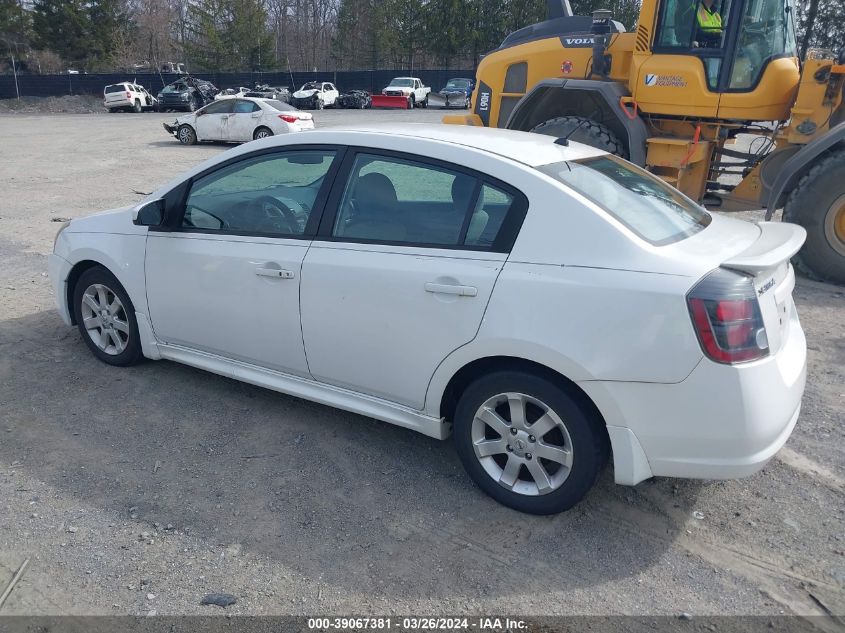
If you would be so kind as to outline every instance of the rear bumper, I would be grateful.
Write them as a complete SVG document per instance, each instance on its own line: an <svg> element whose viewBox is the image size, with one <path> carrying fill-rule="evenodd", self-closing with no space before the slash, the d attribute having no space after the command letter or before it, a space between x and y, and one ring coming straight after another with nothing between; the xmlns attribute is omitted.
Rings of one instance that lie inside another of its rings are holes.
<svg viewBox="0 0 845 633"><path fill-rule="evenodd" d="M594 400L606 419L612 440L617 483L635 484L651 475L688 478L727 479L749 476L762 469L787 441L798 419L806 378L806 339L793 309L787 338L776 355L752 363L729 366L703 359L685 380L675 384L587 381L580 384ZM617 465L616 454L621 458Z"/></svg>

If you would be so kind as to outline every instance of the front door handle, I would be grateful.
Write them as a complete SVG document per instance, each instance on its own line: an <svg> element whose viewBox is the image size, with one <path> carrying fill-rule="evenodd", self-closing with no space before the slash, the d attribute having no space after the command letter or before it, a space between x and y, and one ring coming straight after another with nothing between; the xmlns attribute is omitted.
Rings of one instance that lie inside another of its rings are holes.
<svg viewBox="0 0 845 633"><path fill-rule="evenodd" d="M292 271L280 269L258 267L254 270L256 275L280 279L293 279L295 276Z"/></svg>
<svg viewBox="0 0 845 633"><path fill-rule="evenodd" d="M477 296L478 292L476 287L460 285L446 284L441 284L428 282L424 284L424 289L428 292L439 294L448 294L471 297Z"/></svg>

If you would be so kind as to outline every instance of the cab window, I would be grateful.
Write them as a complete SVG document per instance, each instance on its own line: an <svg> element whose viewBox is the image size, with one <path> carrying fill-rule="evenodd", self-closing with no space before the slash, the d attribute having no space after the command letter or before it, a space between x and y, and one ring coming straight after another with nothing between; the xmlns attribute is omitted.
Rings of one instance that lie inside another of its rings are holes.
<svg viewBox="0 0 845 633"><path fill-rule="evenodd" d="M768 61L780 57L797 57L797 49L795 31L795 21L796 13L792 1L785 3L781 0L750 0L746 6L737 43L737 51L729 83L729 89L738 91L754 89Z"/></svg>

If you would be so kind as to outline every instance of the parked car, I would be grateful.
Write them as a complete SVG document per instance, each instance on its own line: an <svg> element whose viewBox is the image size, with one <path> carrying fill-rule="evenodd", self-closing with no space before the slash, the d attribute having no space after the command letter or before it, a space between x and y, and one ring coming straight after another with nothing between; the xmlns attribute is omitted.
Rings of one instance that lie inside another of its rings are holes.
<svg viewBox="0 0 845 633"><path fill-rule="evenodd" d="M411 108L418 106L425 108L428 104L428 98L431 88L423 85L421 79L410 77L397 77L390 81L389 85L382 90L382 94L386 96L402 96L408 98L408 107Z"/></svg>
<svg viewBox="0 0 845 633"><path fill-rule="evenodd" d="M244 97L238 98L217 100L195 112L178 117L172 124L162 123L167 132L174 135L183 144L190 145L204 141L242 142L276 135L313 129L314 123L312 115L306 112L302 112L283 102L265 99Z"/></svg>
<svg viewBox="0 0 845 633"><path fill-rule="evenodd" d="M339 96L339 92L331 82L307 82L297 91L293 93L290 103L297 108L321 110L325 107L335 106Z"/></svg>
<svg viewBox="0 0 845 633"><path fill-rule="evenodd" d="M104 91L104 98L103 105L110 112L116 112L120 110L139 113L145 110L158 110L158 100L153 96L141 85L129 82L123 82L105 86Z"/></svg>
<svg viewBox="0 0 845 633"><path fill-rule="evenodd" d="M761 469L786 442L798 418L806 373L806 343L792 296L795 278L790 259L807 237L803 228L787 223L753 223L711 214L644 169L595 148L535 134L485 128L404 124L368 130L321 130L246 144L199 165L135 206L73 220L58 233L48 267L61 319L76 326L93 355L112 366L164 358L372 417L443 439L452 433L457 452L471 478L494 499L519 510L541 514L567 510L584 496L609 458L618 483L632 485L653 476L724 479L745 476Z"/></svg>
<svg viewBox="0 0 845 633"><path fill-rule="evenodd" d="M213 101L219 90L210 82L201 79L185 76L172 83L165 86L157 96L161 110L172 110L193 111Z"/></svg>
<svg viewBox="0 0 845 633"><path fill-rule="evenodd" d="M233 98L246 96L246 93L250 91L250 89L245 87L240 87L238 88L234 88L224 89L217 93L214 98L216 100L227 98Z"/></svg>
<svg viewBox="0 0 845 633"><path fill-rule="evenodd" d="M361 109L370 108L372 99L369 92L362 90L351 90L342 94L341 94L338 100L338 103L340 107L348 109Z"/></svg>
<svg viewBox="0 0 845 633"><path fill-rule="evenodd" d="M453 78L448 80L446 84L438 93L430 95L430 104L435 106L448 108L453 107L457 107L468 109L471 107L471 100L474 83L472 79L464 78Z"/></svg>

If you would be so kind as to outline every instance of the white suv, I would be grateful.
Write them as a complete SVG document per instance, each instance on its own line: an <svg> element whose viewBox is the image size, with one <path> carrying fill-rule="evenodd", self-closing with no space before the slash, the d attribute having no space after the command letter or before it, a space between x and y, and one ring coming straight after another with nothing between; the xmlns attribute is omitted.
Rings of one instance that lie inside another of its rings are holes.
<svg viewBox="0 0 845 633"><path fill-rule="evenodd" d="M157 99L152 95L142 86L134 83L125 82L116 84L108 85L104 88L104 99L103 103L105 108L112 112L120 110L132 111L138 113L144 110L155 110L157 107Z"/></svg>

